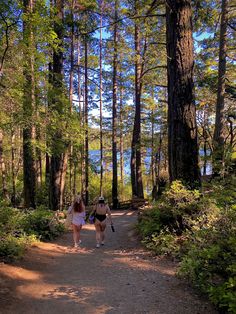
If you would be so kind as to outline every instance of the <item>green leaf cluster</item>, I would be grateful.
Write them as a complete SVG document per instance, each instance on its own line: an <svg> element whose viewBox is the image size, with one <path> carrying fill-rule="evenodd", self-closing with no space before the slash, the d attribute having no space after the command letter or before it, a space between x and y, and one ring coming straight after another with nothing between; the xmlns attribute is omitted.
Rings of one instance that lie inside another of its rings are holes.
<svg viewBox="0 0 236 314"><path fill-rule="evenodd" d="M60 234L64 231L64 226L58 220L54 218L54 213L44 208L40 207L36 210L32 210L24 211L10 207L8 207L1 203L0 210L0 258L4 260L9 260L21 257L24 253L27 248L34 242L38 241L39 239L46 240L54 238Z"/></svg>
<svg viewBox="0 0 236 314"><path fill-rule="evenodd" d="M236 305L236 217L235 190L235 178L230 177L220 182L215 181L209 185L204 185L204 192L202 196L198 191L190 191L183 186L180 182L174 182L170 188L164 194L161 200L153 205L150 209L142 210L138 227L143 239L143 243L157 254L167 254L176 257L180 260L180 264L179 275L184 277L191 281L193 285L202 292L208 295L211 301L217 306L230 313L235 313Z"/></svg>

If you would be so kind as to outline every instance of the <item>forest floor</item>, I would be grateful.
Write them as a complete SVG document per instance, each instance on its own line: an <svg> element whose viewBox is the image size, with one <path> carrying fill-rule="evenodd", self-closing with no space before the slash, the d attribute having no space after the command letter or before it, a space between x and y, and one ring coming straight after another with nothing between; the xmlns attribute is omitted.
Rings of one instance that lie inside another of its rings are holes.
<svg viewBox="0 0 236 314"><path fill-rule="evenodd" d="M72 233L68 232L55 241L48 243L38 243L27 252L23 259L11 264L0 263L0 313L7 314L26 314L43 313L58 314L62 313L97 314L142 314L146 313L155 314L207 314L218 313L208 302L198 295L185 283L175 276L177 265L168 259L154 257L142 247L136 235L134 226L137 219L137 212L127 211L116 211L112 213L116 231L112 233L109 225L106 231L107 240L104 247L95 248L95 234L93 225L86 225L82 231L82 241L81 248L76 251L72 246Z"/></svg>

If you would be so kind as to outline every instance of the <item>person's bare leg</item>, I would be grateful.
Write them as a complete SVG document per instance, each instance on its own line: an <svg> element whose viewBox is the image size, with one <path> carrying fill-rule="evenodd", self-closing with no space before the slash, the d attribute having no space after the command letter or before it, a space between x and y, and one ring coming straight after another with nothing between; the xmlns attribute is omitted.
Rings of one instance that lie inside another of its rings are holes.
<svg viewBox="0 0 236 314"><path fill-rule="evenodd" d="M101 227L101 244L104 245L105 235L105 231L106 225L104 222Z"/></svg>
<svg viewBox="0 0 236 314"><path fill-rule="evenodd" d="M73 232L74 246L77 247L78 247L80 238L80 234L81 226L73 225L72 224L73 228Z"/></svg>
<svg viewBox="0 0 236 314"><path fill-rule="evenodd" d="M80 226L77 226L77 244L80 244L81 243L80 236L80 232L82 228L82 225L78 225Z"/></svg>
<svg viewBox="0 0 236 314"><path fill-rule="evenodd" d="M73 224L72 223L73 233L74 246L76 246L77 242L77 227L76 229L77 226Z"/></svg>
<svg viewBox="0 0 236 314"><path fill-rule="evenodd" d="M96 247L99 247L100 246L101 236L101 231L100 224L95 222L96 237Z"/></svg>

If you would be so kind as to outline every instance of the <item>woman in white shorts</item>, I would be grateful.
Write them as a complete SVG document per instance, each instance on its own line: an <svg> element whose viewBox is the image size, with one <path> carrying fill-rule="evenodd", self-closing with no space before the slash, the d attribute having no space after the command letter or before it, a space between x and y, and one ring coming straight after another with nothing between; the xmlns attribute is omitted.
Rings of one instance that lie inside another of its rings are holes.
<svg viewBox="0 0 236 314"><path fill-rule="evenodd" d="M69 213L73 212L72 213L72 223L73 233L74 247L77 248L78 248L80 243L81 243L80 236L80 232L82 228L83 225L85 225L85 219L86 215L85 210L85 206L82 199L80 195L79 195L77 196L76 196L74 201L72 205L69 207L68 212Z"/></svg>

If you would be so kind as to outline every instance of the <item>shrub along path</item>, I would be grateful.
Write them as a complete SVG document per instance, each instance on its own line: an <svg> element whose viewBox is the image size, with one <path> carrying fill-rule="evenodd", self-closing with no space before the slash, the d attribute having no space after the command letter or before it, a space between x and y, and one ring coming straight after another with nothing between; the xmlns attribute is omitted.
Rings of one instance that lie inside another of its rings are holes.
<svg viewBox="0 0 236 314"><path fill-rule="evenodd" d="M206 301L195 295L193 291L185 284L175 277L176 265L165 259L160 259L152 256L142 248L136 238L133 226L137 218L136 212L126 211L115 211L113 216L116 232L112 233L109 226L106 233L107 239L105 246L98 249L95 248L95 236L93 226L87 224L82 232L82 246L77 252L70 247L72 235L70 231L55 242L49 243L40 243L28 251L23 260L18 261L11 265L1 264L0 289L0 313L8 314L61 313L100 314L106 313L129 314L172 314L176 313L183 314L189 314L218 313Z"/></svg>

